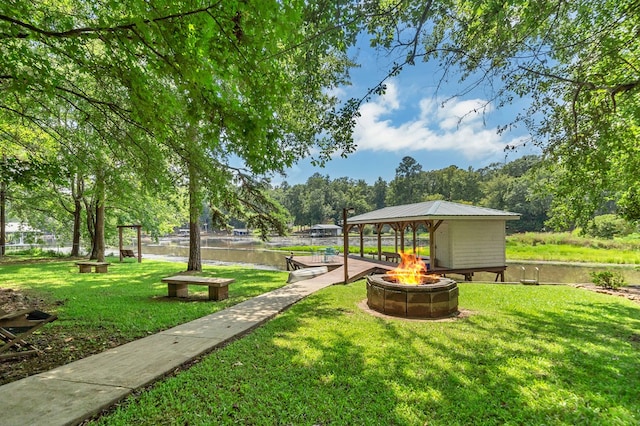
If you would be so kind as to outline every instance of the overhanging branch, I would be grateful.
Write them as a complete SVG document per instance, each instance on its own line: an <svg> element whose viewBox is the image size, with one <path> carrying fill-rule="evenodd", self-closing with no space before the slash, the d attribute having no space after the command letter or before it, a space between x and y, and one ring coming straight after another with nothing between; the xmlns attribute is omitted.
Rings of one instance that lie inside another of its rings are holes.
<svg viewBox="0 0 640 426"><path fill-rule="evenodd" d="M20 32L13 34L4 33L0 35L0 39L16 38L21 39L29 38L34 34L38 34L46 37L63 38L73 38L88 35L96 35L131 30L140 24L136 23L127 23L111 27L90 27L76 28L65 31L51 31L40 28L32 24L13 18L9 16L0 14L0 21L4 21L22 28L29 31ZM143 24L157 23L174 19L180 19L185 17L207 12L222 2L221 1L196 9L187 11L180 13L176 13L142 21Z"/></svg>

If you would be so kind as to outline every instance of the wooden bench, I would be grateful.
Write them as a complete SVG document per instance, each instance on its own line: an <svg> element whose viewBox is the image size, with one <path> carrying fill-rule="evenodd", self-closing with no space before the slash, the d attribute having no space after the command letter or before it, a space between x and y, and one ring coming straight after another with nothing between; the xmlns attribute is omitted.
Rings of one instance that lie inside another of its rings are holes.
<svg viewBox="0 0 640 426"><path fill-rule="evenodd" d="M292 271L300 269L300 265L294 262L293 259L293 254L290 255L292 256L287 256L286 259L286 270L288 271Z"/></svg>
<svg viewBox="0 0 640 426"><path fill-rule="evenodd" d="M188 285L201 285L208 286L209 300L213 300L217 301L227 299L228 297L228 285L236 280L235 279L212 277L203 277L187 275L179 275L165 278L161 281L168 284L168 296L184 298L188 297Z"/></svg>
<svg viewBox="0 0 640 426"><path fill-rule="evenodd" d="M96 273L108 273L108 266L111 263L106 262L84 261L80 261L75 263L79 268L79 273L90 273L94 268Z"/></svg>
<svg viewBox="0 0 640 426"><path fill-rule="evenodd" d="M128 249L124 249L122 250L121 251L121 256L126 258L127 257L135 258L136 256L133 250Z"/></svg>
<svg viewBox="0 0 640 426"><path fill-rule="evenodd" d="M385 261L391 261L389 262L399 263L401 259L400 255L398 253L392 252L384 252L384 251L380 253L385 259Z"/></svg>

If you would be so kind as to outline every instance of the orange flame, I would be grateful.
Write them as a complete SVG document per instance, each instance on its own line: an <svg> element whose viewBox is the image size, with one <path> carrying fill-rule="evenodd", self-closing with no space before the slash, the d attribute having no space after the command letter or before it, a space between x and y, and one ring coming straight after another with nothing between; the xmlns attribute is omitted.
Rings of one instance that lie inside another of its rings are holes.
<svg viewBox="0 0 640 426"><path fill-rule="evenodd" d="M426 275L427 267L421 258L414 254L399 253L401 257L401 261L398 267L385 273L390 276L398 283L413 285L417 285L422 284L425 273Z"/></svg>

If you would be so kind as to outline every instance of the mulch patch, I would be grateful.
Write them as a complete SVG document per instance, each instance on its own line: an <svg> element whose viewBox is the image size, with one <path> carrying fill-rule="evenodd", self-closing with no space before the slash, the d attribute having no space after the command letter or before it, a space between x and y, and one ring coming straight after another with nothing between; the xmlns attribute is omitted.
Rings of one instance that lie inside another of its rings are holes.
<svg viewBox="0 0 640 426"><path fill-rule="evenodd" d="M39 355L16 357L0 360L0 385L15 381L36 374L48 371L52 369L120 345L127 342L112 336L105 336L97 332L90 330L78 335L70 335L60 332L60 328L55 327L55 321L30 334L26 340L44 352ZM42 299L17 290L6 288L0 288L0 310L9 313L25 309L35 309L50 313L55 312L56 307L65 302L61 301L51 304Z"/></svg>

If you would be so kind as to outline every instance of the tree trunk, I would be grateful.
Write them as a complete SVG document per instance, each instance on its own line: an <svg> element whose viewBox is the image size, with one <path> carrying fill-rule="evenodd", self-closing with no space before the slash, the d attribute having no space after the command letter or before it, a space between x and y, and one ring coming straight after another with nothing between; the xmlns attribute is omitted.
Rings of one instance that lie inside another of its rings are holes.
<svg viewBox="0 0 640 426"><path fill-rule="evenodd" d="M72 194L74 202L73 219L72 242L72 247L70 255L73 257L80 257L81 217L82 205L81 201L83 193L83 179L78 175L74 176L75 182L72 182Z"/></svg>
<svg viewBox="0 0 640 426"><path fill-rule="evenodd" d="M95 249L97 261L104 262L105 256L105 234L104 230L105 222L105 178L104 173L101 169L96 176L96 203L95 226Z"/></svg>
<svg viewBox="0 0 640 426"><path fill-rule="evenodd" d="M201 252L200 231L199 222L202 206L198 190L197 177L197 172L193 166L189 165L189 228L190 232L189 255L187 271L202 271L201 258Z"/></svg>
<svg viewBox="0 0 640 426"><path fill-rule="evenodd" d="M87 227L91 240L91 251L90 260L104 261L105 251L104 226L105 220L105 192L104 171L96 171L94 193L91 201L88 204L85 200L85 206L87 217Z"/></svg>
<svg viewBox="0 0 640 426"><path fill-rule="evenodd" d="M91 246L90 259L97 259L97 252L95 232L95 204L96 206L95 199L93 199L87 203L85 199L86 220L87 230L89 235Z"/></svg>
<svg viewBox="0 0 640 426"><path fill-rule="evenodd" d="M81 216L82 206L80 200L75 200L74 203L73 219L72 242L72 246L70 255L73 257L80 257L80 241L81 233L80 229L81 223Z"/></svg>
<svg viewBox="0 0 640 426"><path fill-rule="evenodd" d="M5 181L0 181L0 257L3 257L5 255L6 241L6 186L7 186Z"/></svg>

